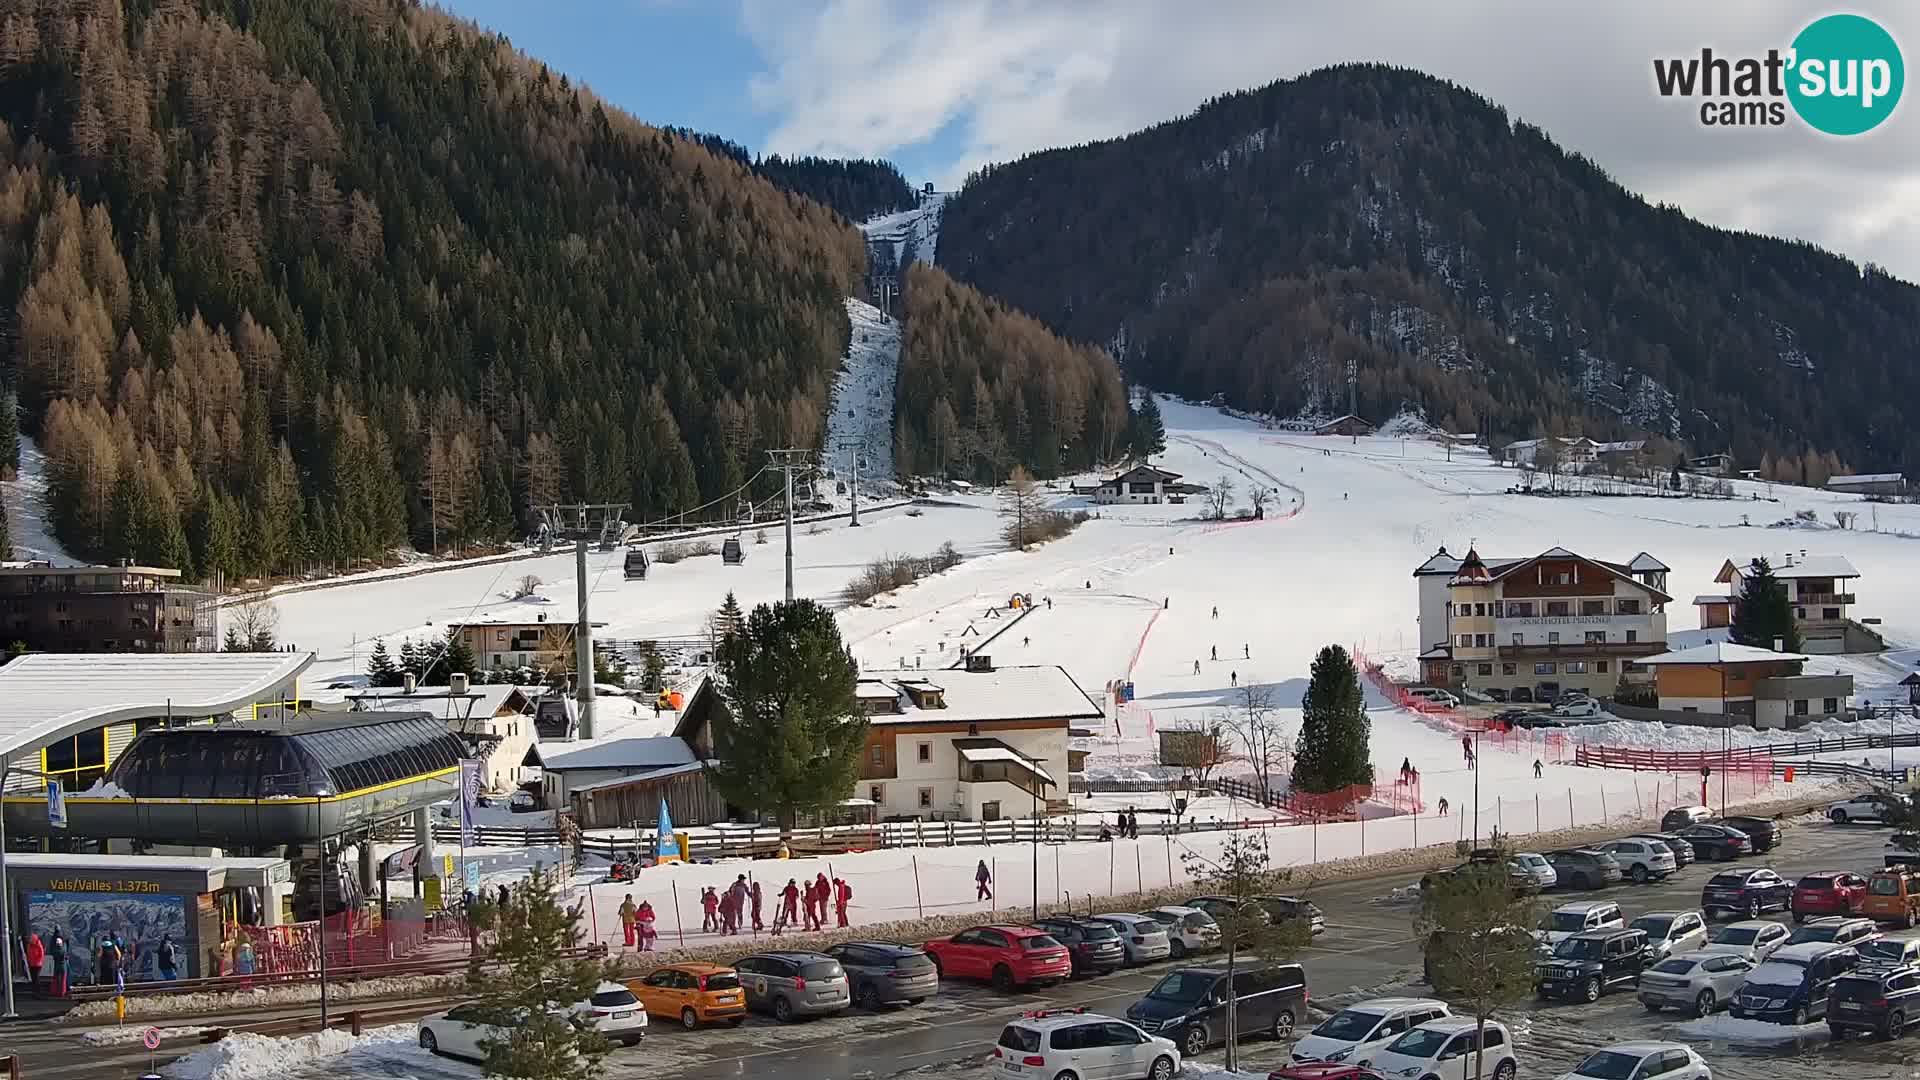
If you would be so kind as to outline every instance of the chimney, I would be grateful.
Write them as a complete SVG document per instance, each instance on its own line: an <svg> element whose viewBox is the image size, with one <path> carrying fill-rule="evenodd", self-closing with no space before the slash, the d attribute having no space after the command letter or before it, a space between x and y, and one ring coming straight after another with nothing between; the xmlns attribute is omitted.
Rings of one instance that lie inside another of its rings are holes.
<svg viewBox="0 0 1920 1080"><path fill-rule="evenodd" d="M464 672L457 672L449 674L449 689L451 694L458 696L466 695L469 691L469 675Z"/></svg>
<svg viewBox="0 0 1920 1080"><path fill-rule="evenodd" d="M403 679L403 693L408 695L415 693L417 686L417 678L415 674L409 672L404 674Z"/></svg>
<svg viewBox="0 0 1920 1080"><path fill-rule="evenodd" d="M537 623L538 622L544 623L546 618L546 613L538 613L536 619Z"/></svg>
<svg viewBox="0 0 1920 1080"><path fill-rule="evenodd" d="M1784 652L1784 637L1775 637L1773 640L1773 651L1778 652Z"/></svg>

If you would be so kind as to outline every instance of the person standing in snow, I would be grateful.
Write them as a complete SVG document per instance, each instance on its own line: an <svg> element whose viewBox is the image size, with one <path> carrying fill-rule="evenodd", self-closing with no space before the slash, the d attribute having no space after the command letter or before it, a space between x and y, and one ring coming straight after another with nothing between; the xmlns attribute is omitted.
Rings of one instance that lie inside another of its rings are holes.
<svg viewBox="0 0 1920 1080"><path fill-rule="evenodd" d="M655 925L656 915L649 901L641 901L635 914L641 951L653 951L656 934Z"/></svg>
<svg viewBox="0 0 1920 1080"><path fill-rule="evenodd" d="M1218 659L1218 655L1217 646L1210 646L1210 659L1217 661Z"/></svg>
<svg viewBox="0 0 1920 1080"><path fill-rule="evenodd" d="M1201 672L1201 665L1197 658L1194 662L1194 669L1193 673L1198 676Z"/></svg>
<svg viewBox="0 0 1920 1080"><path fill-rule="evenodd" d="M833 884L836 919L838 928L849 927L848 911L852 893L850 885L843 880L835 878Z"/></svg>
<svg viewBox="0 0 1920 1080"><path fill-rule="evenodd" d="M1449 808L1448 800L1442 796L1438 801L1438 808L1440 816L1447 816Z"/></svg>
<svg viewBox="0 0 1920 1080"><path fill-rule="evenodd" d="M752 882L749 893L751 908L752 929L757 933L764 929L762 910L763 906L763 895L761 886L757 879Z"/></svg>
<svg viewBox="0 0 1920 1080"><path fill-rule="evenodd" d="M993 894L990 888L991 880L990 872L986 861L983 859L978 861L975 877L976 883L976 900L993 900Z"/></svg>
<svg viewBox="0 0 1920 1080"><path fill-rule="evenodd" d="M734 924L734 933L738 934L742 931L745 918L747 904L750 890L744 874L739 874L731 889Z"/></svg>
<svg viewBox="0 0 1920 1080"><path fill-rule="evenodd" d="M1533 769L1536 779L1541 779L1543 776L1543 763L1539 758L1533 764Z"/></svg>
<svg viewBox="0 0 1920 1080"><path fill-rule="evenodd" d="M1211 619L1217 620L1219 616L1219 609L1217 605L1212 607L1211 614Z"/></svg>
<svg viewBox="0 0 1920 1080"><path fill-rule="evenodd" d="M1230 672L1230 685L1237 686L1237 670L1235 670Z"/></svg>
<svg viewBox="0 0 1920 1080"><path fill-rule="evenodd" d="M1250 659L1250 644L1243 644L1243 658Z"/></svg>
<svg viewBox="0 0 1920 1080"><path fill-rule="evenodd" d="M703 915L703 932L715 932L718 928L718 897L713 887L709 886L702 889L701 900Z"/></svg>
<svg viewBox="0 0 1920 1080"><path fill-rule="evenodd" d="M795 879L791 877L780 894L782 902L781 909L776 918L775 932L798 921L798 906L800 892Z"/></svg>
<svg viewBox="0 0 1920 1080"><path fill-rule="evenodd" d="M827 911L832 891L826 875L822 872L817 874L815 884L815 894L817 907L816 924L816 929L824 929L827 921Z"/></svg>

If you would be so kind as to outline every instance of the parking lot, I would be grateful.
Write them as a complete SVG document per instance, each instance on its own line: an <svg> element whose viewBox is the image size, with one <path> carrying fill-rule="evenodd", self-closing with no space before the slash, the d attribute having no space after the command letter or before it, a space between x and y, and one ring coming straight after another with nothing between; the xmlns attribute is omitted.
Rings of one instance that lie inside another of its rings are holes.
<svg viewBox="0 0 1920 1080"><path fill-rule="evenodd" d="M615 1054L615 1066L646 1067L651 1075L700 1078L771 1076L882 1078L910 1074L971 1074L984 1062L1005 1019L1026 1008L1083 1006L1119 1016L1171 965L1159 964L1033 993L1002 996L983 986L948 982L937 997L917 1007L872 1015L856 1010L828 1019L783 1026L757 1016L738 1029L685 1033L657 1024L644 1047ZM1668 1038L1691 1042L1714 1066L1716 1077L1776 1078L1797 1070L1801 1075L1886 1080L1911 1077L1910 1044L1856 1039L1833 1045L1822 1032L1800 1045L1767 1047L1682 1036L1683 1017L1671 1012L1650 1016L1628 988L1616 990L1594 1005L1524 1002L1506 1018L1516 1031L1524 1075L1549 1076L1568 1070L1593 1048L1632 1038ZM1363 997L1431 992L1419 981L1420 951L1412 929L1417 903L1393 891L1408 882L1378 881L1331 885L1311 893L1329 917L1329 931L1300 957L1308 969L1315 1019ZM1865 869L1881 862L1888 833L1880 828L1802 821L1789 828L1781 848L1732 865L1772 867L1789 879L1821 869ZM1639 886L1624 884L1592 892L1554 892L1545 899L1612 899L1620 903L1628 921L1647 911L1694 909L1703 882L1723 864L1696 863L1665 881ZM1258 1040L1242 1044L1242 1068L1268 1069L1285 1061L1288 1045ZM1201 1056L1201 1062L1218 1064L1222 1056L1217 1049Z"/></svg>

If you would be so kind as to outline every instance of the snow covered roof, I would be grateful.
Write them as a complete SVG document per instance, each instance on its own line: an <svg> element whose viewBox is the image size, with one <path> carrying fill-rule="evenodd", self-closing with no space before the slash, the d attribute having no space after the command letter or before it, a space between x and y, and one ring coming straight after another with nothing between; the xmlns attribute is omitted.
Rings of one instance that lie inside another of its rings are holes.
<svg viewBox="0 0 1920 1080"><path fill-rule="evenodd" d="M897 698L900 692L894 687L880 680L868 679L860 679L856 686L855 692L856 698L875 699L880 700Z"/></svg>
<svg viewBox="0 0 1920 1080"><path fill-rule="evenodd" d="M1643 551L1638 554L1627 564L1627 568L1635 573L1646 572L1669 572L1671 568L1656 558Z"/></svg>
<svg viewBox="0 0 1920 1080"><path fill-rule="evenodd" d="M1544 559L1569 559L1596 565L1665 602L1673 598L1661 590L1633 576L1631 564L1614 563L1582 556L1563 547L1556 546L1534 557L1515 561L1506 565L1499 565L1489 561L1488 567L1494 579L1498 580L1526 566ZM1658 562L1643 552L1635 558L1635 562L1645 559L1658 566Z"/></svg>
<svg viewBox="0 0 1920 1080"><path fill-rule="evenodd" d="M699 760L690 745L683 739L672 736L627 737L541 743L530 748L525 763L551 772L589 769L637 769L695 764Z"/></svg>
<svg viewBox="0 0 1920 1080"><path fill-rule="evenodd" d="M903 712L870 716L872 725L883 726L919 723L968 723L1011 720L1066 720L1104 718L1104 713L1063 668L1055 665L998 668L990 671L947 670L940 673L945 708L919 709L905 698ZM868 676L908 684L923 677L907 672L868 672Z"/></svg>
<svg viewBox="0 0 1920 1080"><path fill-rule="evenodd" d="M1681 666L1748 663L1772 661L1803 661L1809 658L1802 654L1781 652L1726 642L1717 642L1677 651L1662 653L1638 659L1637 663L1656 666L1667 665Z"/></svg>
<svg viewBox="0 0 1920 1080"><path fill-rule="evenodd" d="M1646 439L1634 439L1616 441L1600 442L1593 444L1597 453L1612 453L1637 452L1646 446Z"/></svg>
<svg viewBox="0 0 1920 1080"><path fill-rule="evenodd" d="M1183 475L1160 469L1149 464L1139 464L1104 481L1105 485L1129 481L1155 480L1165 482L1177 480Z"/></svg>
<svg viewBox="0 0 1920 1080"><path fill-rule="evenodd" d="M1895 473L1838 475L1829 478L1826 485L1829 488L1838 488L1876 484L1899 483L1904 481L1904 474Z"/></svg>
<svg viewBox="0 0 1920 1080"><path fill-rule="evenodd" d="M705 767L703 763L696 761L689 763L639 771L627 775L609 778L568 788L569 793L588 792L643 781L656 780L698 771Z"/></svg>
<svg viewBox="0 0 1920 1080"><path fill-rule="evenodd" d="M1006 745L988 746L969 746L955 745L960 758L970 763L980 763L1000 761L1016 763L1031 771L1050 784L1055 782L1049 773L1033 759L1021 754Z"/></svg>
<svg viewBox="0 0 1920 1080"><path fill-rule="evenodd" d="M1792 562L1768 560L1772 573L1777 579L1834 578L1850 578L1862 576L1846 557L1838 555L1791 555ZM1715 580L1723 583L1745 575L1752 562L1737 563L1729 560Z"/></svg>
<svg viewBox="0 0 1920 1080"><path fill-rule="evenodd" d="M313 660L313 653L27 654L0 668L0 753L31 749L109 724L172 714L185 717L226 715L256 702L280 700Z"/></svg>
<svg viewBox="0 0 1920 1080"><path fill-rule="evenodd" d="M379 710L402 709L424 711L443 719L491 718L509 707L514 711L525 711L529 698L520 687L510 684L472 685L466 694L454 695L448 686L420 686L409 695L403 688L391 687L374 688L347 694L346 698L358 710Z"/></svg>

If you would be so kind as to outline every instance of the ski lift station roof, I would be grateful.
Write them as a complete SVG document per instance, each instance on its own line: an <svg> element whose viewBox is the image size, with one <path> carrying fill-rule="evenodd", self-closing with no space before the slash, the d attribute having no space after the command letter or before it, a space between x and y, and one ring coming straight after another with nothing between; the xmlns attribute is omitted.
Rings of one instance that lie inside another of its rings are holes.
<svg viewBox="0 0 1920 1080"><path fill-rule="evenodd" d="M107 725L168 715L195 717L225 715L258 702L282 700L314 658L314 653L267 653L94 654L28 654L0 667L0 755L16 754Z"/></svg>

